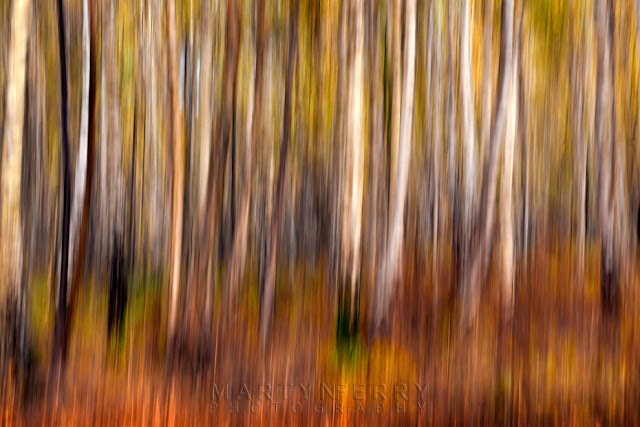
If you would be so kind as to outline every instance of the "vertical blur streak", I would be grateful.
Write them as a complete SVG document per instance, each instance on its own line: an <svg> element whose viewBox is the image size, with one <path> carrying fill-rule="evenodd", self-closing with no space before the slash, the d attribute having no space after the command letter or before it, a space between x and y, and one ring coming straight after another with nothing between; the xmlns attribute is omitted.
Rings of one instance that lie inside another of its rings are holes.
<svg viewBox="0 0 640 427"><path fill-rule="evenodd" d="M107 112L107 122L102 122L102 126L107 128L107 139L103 142L106 146L106 158L101 158L101 162L106 163L107 182L103 184L102 192L107 201L106 211L102 211L103 220L106 224L105 236L106 242L106 254L109 258L122 242L124 227L124 194L123 171L123 150L122 131L123 121L120 114L122 105L120 96L121 75L119 71L117 27L117 0L106 0L103 9L103 53L104 65L103 70L106 86L102 86L102 91L105 96Z"/></svg>
<svg viewBox="0 0 640 427"><path fill-rule="evenodd" d="M287 67L282 136L280 148L278 173L275 198L275 210L270 228L270 232L267 259L263 298L260 308L260 333L263 346L268 337L273 309L275 289L277 250L282 210L285 170L291 128L291 92L297 45L298 4L300 0L293 0L293 10L290 16L290 34Z"/></svg>
<svg viewBox="0 0 640 427"><path fill-rule="evenodd" d="M597 54L595 134L599 159L597 163L599 188L598 196L599 224L601 243L601 296L602 308L605 313L613 314L617 308L618 279L616 269L617 260L615 252L614 233L615 202L612 196L613 183L612 174L615 170L614 164L615 160L614 154L615 146L613 131L615 127L614 74L614 61L612 52L613 20L610 0L597 0L595 12L597 31Z"/></svg>
<svg viewBox="0 0 640 427"><path fill-rule="evenodd" d="M513 179L514 157L519 96L518 92L519 84L519 29L514 40L514 47L507 99L507 116L503 150L503 159L500 195L500 228L502 259L502 301L508 319L511 315L511 311L513 303L514 265L513 191L512 187Z"/></svg>
<svg viewBox="0 0 640 427"><path fill-rule="evenodd" d="M199 108L199 122L200 126L199 133L200 142L199 191L197 220L201 229L210 214L207 210L207 198L208 192L207 177L213 167L211 154L214 149L212 145L212 108L213 64L213 45L212 5L208 2L204 2L202 13L202 27L203 35L200 71ZM212 296L209 273L203 281L201 272L209 266L208 257L203 262L204 254L208 254L208 249L202 245L199 249L199 253L197 261L201 264L198 269L199 277L206 289L205 294L205 309L204 318L205 324L210 324L212 308ZM207 241L205 237L199 241Z"/></svg>
<svg viewBox="0 0 640 427"><path fill-rule="evenodd" d="M482 65L482 109L481 146L483 157L490 137L491 107L493 90L492 80L493 82L492 64L493 26L494 4L494 0L485 0L484 5L485 11L483 48Z"/></svg>
<svg viewBox="0 0 640 427"><path fill-rule="evenodd" d="M10 309L9 305L17 303L19 307L17 323L18 329L25 319L24 306L26 304L22 290L22 223L20 213L20 195L22 167L23 122L24 118L27 45L31 13L31 0L14 0L11 6L11 29L6 87L6 95L4 131L1 150L1 178L2 182L0 232L0 304L8 303L6 307L0 306L0 312ZM12 349L4 347L4 340L0 340L0 357L4 358ZM24 339L21 335L21 346ZM2 328L8 327L2 324Z"/></svg>
<svg viewBox="0 0 640 427"><path fill-rule="evenodd" d="M359 280L360 260L360 248L362 224L362 215L364 175L364 32L364 6L361 0L357 0L350 3L350 31L353 36L352 58L349 62L350 70L348 96L349 107L347 111L347 139L344 144L346 165L344 170L346 175L345 180L343 221L343 259L342 276L346 282L350 282L350 299L349 316L352 321L355 316L356 287Z"/></svg>
<svg viewBox="0 0 640 427"><path fill-rule="evenodd" d="M75 251L75 237L78 232L80 215L81 201L83 197L84 187L82 184L82 180L85 176L87 164L87 149L89 94L89 79L90 67L89 60L90 50L88 0L82 0L82 77L81 114L80 123L78 155L76 160L73 190L72 211L70 229L70 240L71 254L69 262L73 263Z"/></svg>
<svg viewBox="0 0 640 427"><path fill-rule="evenodd" d="M77 185L83 186L83 199L79 231L77 242L74 246L76 250L73 259L73 269L70 278L70 293L67 308L67 323L62 343L63 349L63 355L65 359L68 352L70 336L78 297L84 272L85 260L87 249L88 232L94 175L95 155L96 103L96 50L97 14L94 0L89 0L90 4L86 5L90 21L88 25L90 29L89 45L85 52L90 56L84 60L88 63L89 74L84 76L88 78L88 103L87 108L88 122L86 152L86 167L84 175L84 185L76 179Z"/></svg>
<svg viewBox="0 0 640 427"><path fill-rule="evenodd" d="M402 94L401 92L394 94L394 98L402 99L400 115L398 149L396 153L397 157L394 161L396 174L392 176L391 208L389 232L389 241L385 252L384 271L380 276L384 283L379 287L376 320L376 324L380 322L388 308L389 299L392 295L394 283L400 273L399 264L403 247L404 221L404 215L407 190L409 167L409 158L413 125L413 104L415 73L416 15L416 0L406 0L406 17L405 34L406 46Z"/></svg>
<svg viewBox="0 0 640 427"><path fill-rule="evenodd" d="M249 103L253 110L249 106L248 118L246 154L244 173L244 187L242 194L240 209L240 218L237 224L227 276L226 288L234 295L239 282L245 259L248 234L250 199L252 193L253 159L254 150L257 145L259 132L261 124L262 80L264 65L264 32L266 16L266 6L262 0L255 1L256 18L255 50L256 54L254 69L254 76L253 99Z"/></svg>
<svg viewBox="0 0 640 427"><path fill-rule="evenodd" d="M178 61L175 7L174 0L166 0L167 14L168 51L169 99L170 124L173 153L173 171L172 220L170 277L170 304L169 309L168 340L171 344L175 338L175 333L179 285L180 281L180 268L182 237L182 207L183 198L181 193L183 189L183 164L182 127L178 94Z"/></svg>
<svg viewBox="0 0 640 427"><path fill-rule="evenodd" d="M435 43L435 58L433 58L434 79L429 78L428 93L427 101L431 100L431 93L436 92L433 96L434 108L432 121L433 125L432 143L433 149L433 179L434 197L433 216L432 257L433 281L434 290L433 295L434 304L438 304L440 281L439 267L439 240L441 200L442 197L441 192L442 183L441 174L441 164L442 156L441 152L442 138L442 123L441 119L442 103L442 87L441 83L444 76L442 62L443 52L443 47L440 42L433 43L433 34L434 30L430 30L428 49L428 67L431 67L431 54ZM429 8L429 20L431 26L435 26L436 36L443 34L442 25L442 21L436 11L432 1ZM427 117L431 117L431 111L426 111Z"/></svg>
<svg viewBox="0 0 640 427"><path fill-rule="evenodd" d="M58 300L55 325L51 375L53 380L53 384L59 380L64 370L66 356L63 343L65 330L69 327L67 323L67 295L69 244L69 232L71 200L70 163L68 125L68 94L66 64L66 51L64 13L61 0L57 0L58 22L58 34L60 62L61 96L61 119L62 137L61 148L63 181L63 200L61 248L59 285Z"/></svg>
<svg viewBox="0 0 640 427"><path fill-rule="evenodd" d="M576 272L579 283L584 281L585 237L586 220L585 214L586 178L587 140L583 132L584 124L583 119L585 115L584 106L585 101L584 96L585 77L582 75L586 69L583 58L586 54L584 44L584 32L578 41L574 41L574 45L578 48L573 52L571 61L571 73L570 77L572 81L573 101L572 107L573 111L572 126L573 124L573 137L576 144L576 181L577 193L576 208L578 220L577 223L577 265ZM573 26L574 18L571 22L571 37L577 39ZM584 9L582 15L582 25L585 26L584 17ZM575 8L576 4L575 0L571 6Z"/></svg>
<svg viewBox="0 0 640 427"><path fill-rule="evenodd" d="M477 199L476 194L476 165L478 161L475 139L475 114L473 88L471 77L471 46L472 42L470 33L471 7L470 0L462 0L462 10L460 44L460 84L463 124L463 143L464 157L463 170L464 208L462 222L462 236L472 237L472 227L473 215L476 210ZM472 276L463 283L466 309L471 321L475 316L478 294L477 288L479 284L476 277ZM462 256L466 263L471 254L473 239L467 237ZM487 185L484 179L481 183L483 187Z"/></svg>
<svg viewBox="0 0 640 427"><path fill-rule="evenodd" d="M487 158L484 165L481 184L482 188L479 207L474 219L477 229L470 234L472 244L466 266L468 270L465 287L471 286L466 308L467 322L468 327L475 318L478 305L479 285L485 280L490 259L489 252L491 248L495 223L494 218L498 173L498 162L506 115L506 105L513 59L512 55L514 4L513 0L505 0L502 4L502 18L500 59L498 77L498 89L492 125Z"/></svg>
<svg viewBox="0 0 640 427"><path fill-rule="evenodd" d="M0 4L0 425L183 424L423 424L585 424L640 425L640 372L640 356L640 1L590 0L6 0ZM384 384L386 400L378 414L376 387ZM364 415L353 398L365 384ZM407 397L406 413L396 407L403 387Z"/></svg>
<svg viewBox="0 0 640 427"><path fill-rule="evenodd" d="M637 84L637 105L636 120L637 124L636 135L636 162L640 162L640 79ZM635 0L636 12L636 20L635 24L636 28L636 36L637 50L640 51L640 0ZM640 202L639 200L635 213L637 215L636 242L640 244ZM637 56L637 64L639 70L640 68L640 53ZM640 173L637 173L638 185L640 189Z"/></svg>

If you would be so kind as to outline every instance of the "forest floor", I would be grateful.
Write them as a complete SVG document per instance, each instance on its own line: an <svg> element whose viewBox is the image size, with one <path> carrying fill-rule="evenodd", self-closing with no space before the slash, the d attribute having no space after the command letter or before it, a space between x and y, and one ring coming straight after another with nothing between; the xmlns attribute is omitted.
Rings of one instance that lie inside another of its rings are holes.
<svg viewBox="0 0 640 427"><path fill-rule="evenodd" d="M640 424L640 296L638 267L629 268L622 278L622 305L615 320L603 320L600 308L598 248L588 248L586 277L582 287L574 280L571 248L553 247L533 252L528 267L518 272L514 316L509 322L501 320L497 287L492 276L483 290L475 326L468 330L460 326L460 308L451 285L450 260L442 260L437 282L426 261L408 257L390 317L377 337L369 341L363 321L358 334L337 338L335 298L328 293L323 270L306 268L286 269L280 274L271 339L265 348L258 338L259 295L254 273L247 275L233 319L226 322L217 314L208 337L198 339L193 315L184 317L181 336L188 337L170 366L166 363L163 321L167 300L162 281L133 281L123 334L107 343L105 286L87 286L82 293L74 327L66 379L61 392L50 392L47 382L54 316L45 278L34 280L31 289L32 366L26 386L19 390L6 386L15 380L4 378L5 395L0 424L37 425L116 425L277 424L300 425L401 423L406 424L563 424ZM218 291L214 313L224 312L219 302ZM365 298L361 299L361 313L367 310Z"/></svg>

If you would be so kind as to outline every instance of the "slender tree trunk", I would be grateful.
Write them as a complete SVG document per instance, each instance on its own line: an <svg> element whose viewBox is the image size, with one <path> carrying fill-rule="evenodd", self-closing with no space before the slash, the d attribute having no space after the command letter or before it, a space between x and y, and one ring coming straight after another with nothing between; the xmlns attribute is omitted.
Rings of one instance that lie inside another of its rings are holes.
<svg viewBox="0 0 640 427"><path fill-rule="evenodd" d="M391 91L391 150L390 177L395 177L398 166L398 156L400 132L401 109L402 95L402 0L389 0L391 20L390 32L391 66L391 82L392 86ZM395 194L395 179L390 179L390 183L389 194Z"/></svg>
<svg viewBox="0 0 640 427"><path fill-rule="evenodd" d="M500 195L500 223L502 282L502 304L508 320L511 316L513 305L514 267L514 231L513 208L513 178L515 143L517 132L519 75L518 58L519 53L517 47L514 50L512 70L509 80L507 115L503 153L503 159Z"/></svg>
<svg viewBox="0 0 640 427"><path fill-rule="evenodd" d="M270 229L269 248L268 252L262 302L260 309L261 337L263 344L265 343L269 332L274 302L278 238L282 212L282 205L284 186L285 170L290 135L291 121L291 91L297 47L298 0L294 0L293 11L290 16L290 33L285 94L284 104L283 133L280 148L278 172L274 209L275 209Z"/></svg>
<svg viewBox="0 0 640 427"><path fill-rule="evenodd" d="M258 137L261 125L262 89L262 72L264 68L264 50L263 41L265 32L266 16L266 6L262 0L256 0L257 23L255 47L256 51L255 73L253 94L253 117L249 118L251 125L250 137L248 136L245 156L244 180L245 186L240 207L240 218L236 228L231 257L227 274L227 288L231 294L233 300L242 271L245 258L248 233L250 202L253 174L253 152L258 142Z"/></svg>
<svg viewBox="0 0 640 427"><path fill-rule="evenodd" d="M493 87L492 82L493 72L492 62L493 28L494 0L485 0L484 34L482 68L482 83L483 87L482 92L482 117L481 140L482 154L486 149L490 136L490 132L492 100L492 91Z"/></svg>
<svg viewBox="0 0 640 427"><path fill-rule="evenodd" d="M354 24L350 32L353 42L353 56L350 61L349 74L348 98L349 106L348 110L347 140L344 145L346 165L344 169L345 175L343 201L344 206L342 232L342 278L349 283L350 294L349 315L351 322L354 318L356 308L356 288L359 280L363 193L364 177L364 146L365 142L364 115L364 6L362 0L357 0L350 3L350 23Z"/></svg>
<svg viewBox="0 0 640 427"><path fill-rule="evenodd" d="M138 103L137 90L134 95L135 99L134 103L133 122L132 138L131 159L131 163L129 179L129 199L127 233L127 249L126 266L125 270L127 275L133 271L133 261L136 253L135 226L135 191L136 169L136 158L138 137L137 136L137 127Z"/></svg>
<svg viewBox="0 0 640 427"><path fill-rule="evenodd" d="M433 134L432 142L433 148L433 168L434 204L433 208L432 259L433 280L434 288L434 303L437 304L439 295L439 247L439 240L441 200L442 174L440 165L442 158L441 150L442 136L441 124L442 98L442 84L443 79L442 64L443 50L441 44L437 42L434 66L435 66L435 86L431 82L430 92L435 92L434 104ZM431 24L440 35L441 32L440 19L435 16L434 7L433 2L430 6ZM432 115L428 110L425 114ZM432 50L432 43L428 49Z"/></svg>
<svg viewBox="0 0 640 427"><path fill-rule="evenodd" d="M235 178L236 170L235 163L236 141L236 110L238 66L241 37L241 28L242 4L237 0L227 0L227 44L224 68L224 108L221 119L222 150L221 161L219 169L217 188L220 232L218 237L220 245L220 257L224 258L227 253L227 237L223 226L224 218L223 204L225 188L228 184L229 192L229 211L230 217L229 228L233 236L235 225ZM229 174L228 181L225 176L227 157L229 155ZM227 301L232 296L230 292L227 292Z"/></svg>
<svg viewBox="0 0 640 427"><path fill-rule="evenodd" d="M636 94L638 105L637 104L636 131L636 161L638 165L640 169L640 79L638 79L638 85ZM636 36L637 50L640 51L640 0L636 0ZM636 244L640 244L640 201L639 199L636 214L637 218L636 231ZM640 173L638 173L638 189L640 192ZM640 55L637 55L638 59L638 66L640 70Z"/></svg>
<svg viewBox="0 0 640 427"><path fill-rule="evenodd" d="M91 1L87 6L87 13L90 17L90 46L86 51L89 55L88 61L89 65L88 86L88 111L87 116L88 122L86 151L85 158L87 162L84 175L85 179L83 194L83 203L78 237L75 246L73 268L70 280L69 300L66 307L67 327L63 329L61 364L64 371L68 354L70 335L81 281L83 276L85 261L88 229L90 216L90 206L92 191L94 171L96 97L96 46L97 20L95 4Z"/></svg>
<svg viewBox="0 0 640 427"><path fill-rule="evenodd" d="M104 190L107 185L107 163L108 127L107 101L106 66L106 49L101 49L101 77L100 88L101 86L100 123L100 138L99 169L100 206L98 218L99 218L100 236L100 259L106 255L108 246L108 218L109 192Z"/></svg>
<svg viewBox="0 0 640 427"><path fill-rule="evenodd" d="M378 289L374 327L377 328L386 313L393 290L394 282L398 277L400 272L400 263L403 244L404 224L404 209L406 200L409 166L409 158L413 126L413 106L415 71L416 17L416 0L407 0L406 7L405 42L406 46L402 98L402 104L400 120L400 131L395 173L393 181L390 205L391 210L388 246L385 251L385 259L382 264L385 272L380 275L382 282L377 285ZM393 98L399 97L401 93L395 92Z"/></svg>
<svg viewBox="0 0 640 427"><path fill-rule="evenodd" d="M213 166L211 154L212 150L211 142L212 138L212 105L213 41L213 33L212 16L210 2L203 2L202 7L202 29L203 35L201 59L199 106L199 144L200 154L197 214L197 223L201 226L206 223L207 207L207 180L210 170ZM212 292L209 274L204 280L201 274L199 280L203 280L206 287L205 304L205 324L211 321L212 303ZM202 253L208 253L208 248L202 247L198 250ZM208 265L208 262L200 261L204 265ZM201 267L200 274L205 269Z"/></svg>
<svg viewBox="0 0 640 427"><path fill-rule="evenodd" d="M199 108L199 143L200 151L199 180L198 207L198 218L200 223L203 223L206 213L206 204L207 176L210 165L209 164L211 145L212 122L211 118L212 114L211 107L213 60L213 30L211 8L210 2L204 2L202 5L202 32L203 36L201 52Z"/></svg>
<svg viewBox="0 0 640 427"><path fill-rule="evenodd" d="M158 80L157 76L158 56L158 42L157 37L153 37L153 33L150 29L147 34L149 58L149 78L150 89L148 95L150 105L149 106L150 148L151 160L150 158L149 185L148 189L149 193L147 224L148 222L148 239L150 243L151 251L151 260L155 267L159 260L160 246L159 242L160 230L159 226L164 214L158 215L157 212L162 212L159 190L160 175L159 152L160 148L158 134ZM151 24L151 28L160 28L160 7L158 0L151 0L148 5Z"/></svg>
<svg viewBox="0 0 640 427"><path fill-rule="evenodd" d="M217 142L210 152L209 168L207 181L209 190L207 194L206 207L207 213L204 224L204 247L206 256L200 261L201 277L211 266L210 261L217 263L220 239L223 237L218 234L216 242L215 230L217 225L222 235L225 166L229 145L233 151L235 132L234 127L236 100L236 85L239 54L241 14L236 0L227 0L227 32L225 42L226 52L222 78L223 101L220 114L217 132ZM226 299L228 303L232 297L231 292L226 292ZM216 163L217 167L214 167L214 154L218 155ZM226 305L230 311L229 304ZM213 256L209 255L213 251ZM233 175L233 166L231 171Z"/></svg>
<svg viewBox="0 0 640 427"><path fill-rule="evenodd" d="M64 337L66 329L70 327L67 314L67 296L69 241L69 231L71 195L68 123L68 95L66 65L65 27L62 0L57 0L58 18L58 34L60 61L61 95L61 111L62 143L61 141L63 203L61 247L59 287L58 300L54 333L54 342L51 374L54 380L53 385L60 379L61 368L64 364L63 360Z"/></svg>
<svg viewBox="0 0 640 427"><path fill-rule="evenodd" d="M614 210L613 215L614 227L613 234L615 263L614 267L617 271L618 290L615 294L620 295L620 285L627 282L625 275L628 271L627 267L629 262L630 244L629 231L630 231L628 202L625 187L626 165L626 158L624 145L620 142L616 122L618 104L616 79L618 75L618 65L620 61L620 49L617 49L615 31L615 10L614 3L610 1L610 25L611 49L612 55L611 59L612 91L611 136L613 161L612 166L612 179L615 180L612 184ZM619 295L614 300L620 299Z"/></svg>
<svg viewBox="0 0 640 427"><path fill-rule="evenodd" d="M585 68L584 53L581 48L580 53L574 51L572 61L572 65L573 73L572 77L573 99L573 117L574 137L576 146L577 164L577 175L576 179L577 189L576 211L577 215L577 262L576 274L578 282L582 284L584 279L585 242L586 234L586 215L585 211L586 193L586 175L588 143L584 133L584 84L585 79L584 72ZM580 40L580 47L584 49L584 34ZM584 8L583 10L583 27L584 25Z"/></svg>
<svg viewBox="0 0 640 427"><path fill-rule="evenodd" d="M188 244L191 240L192 198L190 189L191 185L194 153L194 145L192 140L193 114L193 95L195 90L194 83L194 66L193 19L189 19L189 23L188 34L185 35L184 45L183 88L183 114L185 147L184 151L186 156L183 177L183 189L182 193L183 201L181 254L182 260L186 262L185 269L189 270L189 254L191 249ZM193 287L187 285L187 301L192 301L192 293ZM189 2L190 16L193 16L193 2Z"/></svg>
<svg viewBox="0 0 640 427"><path fill-rule="evenodd" d="M122 147L120 113L120 73L117 67L116 34L116 0L107 0L105 7L104 42L105 55L104 60L107 87L105 93L108 104L108 158L107 177L108 181L102 191L109 192L108 215L108 232L107 243L109 256L111 254L113 238L117 240L122 239L124 228L123 216L124 204L124 184L123 179L122 156L123 151Z"/></svg>
<svg viewBox="0 0 640 427"><path fill-rule="evenodd" d="M369 242L368 246L369 282L376 283L376 265L380 248L382 199L381 188L384 160L384 148L383 144L384 130L384 122L382 77L380 72L372 72L382 68L380 49L378 49L379 25L379 5L375 3L369 3L368 49L369 83L369 108L371 116L369 130L370 155L369 166Z"/></svg>
<svg viewBox="0 0 640 427"><path fill-rule="evenodd" d="M336 179L330 179L330 194L332 206L331 215L330 268L330 283L337 283L340 279L342 266L341 261L342 238L341 229L342 225L341 220L345 217L340 214L345 209L342 205L344 201L342 194L344 190L344 151L341 146L344 141L343 135L344 131L345 115L346 106L342 94L344 90L347 60L347 40L348 2L340 2L337 35L337 77L335 97L335 112L332 131L331 170L332 174ZM335 286L333 290L338 290L339 286Z"/></svg>
<svg viewBox="0 0 640 427"><path fill-rule="evenodd" d="M0 256L0 313L2 317L0 328L10 328L14 326L19 336L24 336L21 330L25 325L26 313L22 281L23 267L22 221L20 208L23 144L23 127L25 114L25 95L27 64L27 51L31 14L31 0L13 0L11 7L11 30L5 89L6 96L5 100L4 123L2 131L1 183ZM15 303L18 308L17 325L5 325L5 310L11 312ZM10 348L2 340L0 344L0 358L6 358L6 352L23 350Z"/></svg>
<svg viewBox="0 0 640 427"><path fill-rule="evenodd" d="M455 16L453 7L449 7L447 13L447 42L449 53L447 63L448 84L447 89L447 122L448 128L447 132L448 146L448 195L450 212L450 216L452 249L453 270L454 283L458 283L462 273L460 267L463 263L463 231L460 222L460 208L458 186L457 133L456 118L458 114L456 100L457 93L456 86L455 69L456 45L454 39L454 31Z"/></svg>
<svg viewBox="0 0 640 427"><path fill-rule="evenodd" d="M636 136L636 160L640 166L640 79L638 79L637 90L637 116L636 121L637 125ZM640 50L640 0L636 0L636 37L637 49ZM636 243L640 244L640 202L639 200L636 213L637 217L636 219L637 223L636 227ZM640 68L640 55L637 55L639 70ZM638 179L639 191L640 189L640 173L638 173Z"/></svg>
<svg viewBox="0 0 640 427"><path fill-rule="evenodd" d="M82 47L83 53L82 76L82 88L81 111L78 154L76 162L73 191L72 212L70 230L70 237L71 255L69 261L72 265L74 258L74 252L76 237L78 230L81 212L81 202L83 198L84 188L82 184L82 179L85 178L87 165L87 148L89 95L90 51L88 0L82 0Z"/></svg>
<svg viewBox="0 0 640 427"><path fill-rule="evenodd" d="M473 92L473 83L471 79L471 36L470 32L471 18L471 7L470 0L462 0L462 7L460 54L460 85L463 119L464 173L463 183L464 193L464 208L462 222L462 239L467 242L462 248L462 254L463 260L467 260L470 255L470 237L472 233L472 223L476 202L476 167L477 163L475 127L475 104ZM475 307L479 285L476 280L465 282L463 290L466 296L467 302L471 307ZM491 72L485 69L486 74Z"/></svg>
<svg viewBox="0 0 640 427"><path fill-rule="evenodd" d="M183 172L182 122L179 107L179 80L178 73L179 65L178 61L175 5L174 0L167 0L167 9L168 60L169 90L170 134L173 151L173 176L171 251L170 274L170 298L168 332L168 342L172 345L175 338L176 330L177 309L180 275L182 232L182 213Z"/></svg>
<svg viewBox="0 0 640 427"><path fill-rule="evenodd" d="M480 283L483 281L488 268L489 255L494 229L495 202L496 198L500 147L506 120L507 103L511 71L513 64L512 52L513 36L514 4L513 0L502 0L502 13L501 44L498 80L498 90L494 115L492 121L491 133L488 150L488 158L483 170L482 189L478 208L472 218L472 225L467 238L470 242L467 260L465 264L465 270L464 289L466 290L465 313L467 317L465 324L469 327L475 319L477 309ZM463 44L469 44L468 38Z"/></svg>
<svg viewBox="0 0 640 427"><path fill-rule="evenodd" d="M475 205L475 196L476 190L475 186L477 173L476 168L477 160L475 120L475 104L473 90L473 84L471 76L471 0L462 0L462 7L460 61L460 75L463 121L463 128L464 134L463 138L464 150L464 183L465 205L464 221L465 235L469 235L469 225Z"/></svg>
<svg viewBox="0 0 640 427"><path fill-rule="evenodd" d="M612 51L613 26L611 12L611 3L607 0L597 0L596 5L597 45L596 98L595 130L598 153L598 211L599 231L601 242L601 300L603 312L608 315L617 312L618 298L618 282L617 261L614 242L614 200L612 193L614 184L612 178L615 143L613 139L613 133L615 126L614 93L614 65Z"/></svg>

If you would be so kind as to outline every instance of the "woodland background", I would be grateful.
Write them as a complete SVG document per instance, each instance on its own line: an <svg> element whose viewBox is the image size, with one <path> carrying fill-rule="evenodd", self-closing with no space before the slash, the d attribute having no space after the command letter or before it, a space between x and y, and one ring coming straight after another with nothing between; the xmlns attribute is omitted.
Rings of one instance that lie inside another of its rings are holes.
<svg viewBox="0 0 640 427"><path fill-rule="evenodd" d="M554 423L634 424L640 422L640 308L638 248L640 229L640 1L586 0L256 0L5 0L0 3L0 403L2 424L125 424L396 422L485 424ZM424 410L338 418L335 413L319 415L264 412L258 417L208 412L213 384L261 383L265 380L315 383L428 383Z"/></svg>

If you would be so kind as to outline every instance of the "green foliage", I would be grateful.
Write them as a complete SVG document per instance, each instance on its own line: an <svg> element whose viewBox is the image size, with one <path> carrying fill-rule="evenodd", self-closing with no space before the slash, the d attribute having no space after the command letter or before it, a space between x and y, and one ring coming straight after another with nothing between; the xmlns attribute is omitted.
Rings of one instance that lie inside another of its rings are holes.
<svg viewBox="0 0 640 427"><path fill-rule="evenodd" d="M354 301L351 300L351 296L348 289L340 290L337 304L336 327L336 339L333 356L334 362L348 370L354 370L358 365L362 358L366 358L366 350L359 333L360 314L357 302L358 298Z"/></svg>

